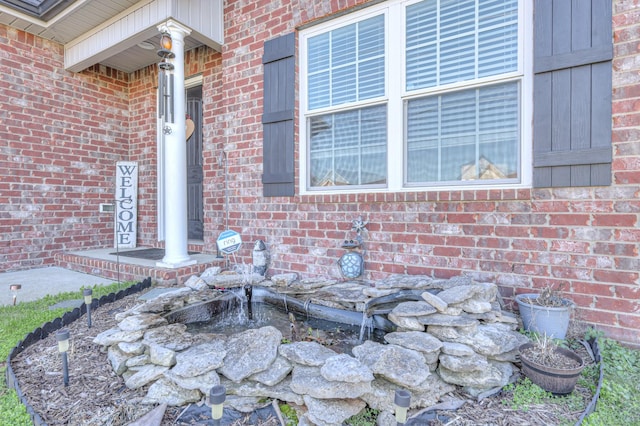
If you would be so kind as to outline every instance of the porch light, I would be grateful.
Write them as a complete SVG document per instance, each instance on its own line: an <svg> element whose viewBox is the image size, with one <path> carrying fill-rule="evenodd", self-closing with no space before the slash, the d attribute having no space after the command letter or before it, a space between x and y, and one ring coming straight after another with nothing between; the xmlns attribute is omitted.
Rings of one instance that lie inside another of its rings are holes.
<svg viewBox="0 0 640 426"><path fill-rule="evenodd" d="M410 401L411 397L409 392L405 390L399 389L395 391L394 405L395 409L395 418L398 425L404 425L407 419L407 412L410 405Z"/></svg>
<svg viewBox="0 0 640 426"><path fill-rule="evenodd" d="M67 353L69 349L69 342L70 334L68 330L64 329L56 332L56 337L58 344L58 349L61 354L63 367L63 380L64 386L68 386L69 382L68 364Z"/></svg>
<svg viewBox="0 0 640 426"><path fill-rule="evenodd" d="M89 288L83 290L84 303L85 303L87 311L87 318L88 328L91 328L92 324L91 319L91 312L92 294L92 290L93 289Z"/></svg>
<svg viewBox="0 0 640 426"><path fill-rule="evenodd" d="M10 286L10 290L12 294L12 303L14 307L16 305L18 292L21 288L21 285L19 284L11 284Z"/></svg>
<svg viewBox="0 0 640 426"><path fill-rule="evenodd" d="M212 418L216 426L220 425L220 420L223 415L223 405L226 398L226 390L224 386L220 385L217 385L211 388L209 397L211 408Z"/></svg>
<svg viewBox="0 0 640 426"><path fill-rule="evenodd" d="M160 45L161 49L157 52L160 57L165 58L172 58L176 55L171 51L172 47L172 39L170 34L166 31L161 33Z"/></svg>

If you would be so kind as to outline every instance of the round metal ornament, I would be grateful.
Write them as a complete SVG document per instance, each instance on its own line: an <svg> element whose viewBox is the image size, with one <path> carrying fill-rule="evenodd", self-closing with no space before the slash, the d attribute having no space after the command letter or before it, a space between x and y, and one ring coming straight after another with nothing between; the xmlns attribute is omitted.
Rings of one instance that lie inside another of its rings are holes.
<svg viewBox="0 0 640 426"><path fill-rule="evenodd" d="M342 255L338 262L341 270L342 275L347 278L356 278L363 274L364 266L364 261L362 256L360 253L351 251L346 253Z"/></svg>

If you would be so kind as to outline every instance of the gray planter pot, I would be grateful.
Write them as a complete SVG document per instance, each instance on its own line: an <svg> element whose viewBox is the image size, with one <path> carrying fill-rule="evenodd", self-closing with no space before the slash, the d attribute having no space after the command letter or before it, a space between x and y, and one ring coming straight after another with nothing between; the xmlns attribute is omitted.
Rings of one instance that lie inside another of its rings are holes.
<svg viewBox="0 0 640 426"><path fill-rule="evenodd" d="M533 332L553 338L560 339L564 339L566 335L571 315L571 309L574 307L573 302L568 299L563 299L563 306L553 307L541 306L535 303L529 303L527 299L535 299L539 296L536 294L519 294L515 299L518 304L520 315L522 319L525 330Z"/></svg>

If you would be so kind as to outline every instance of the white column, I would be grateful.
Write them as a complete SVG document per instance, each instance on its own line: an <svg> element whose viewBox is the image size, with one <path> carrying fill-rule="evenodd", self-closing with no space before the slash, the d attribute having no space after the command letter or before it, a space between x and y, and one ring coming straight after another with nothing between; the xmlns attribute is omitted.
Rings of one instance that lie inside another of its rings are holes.
<svg viewBox="0 0 640 426"><path fill-rule="evenodd" d="M173 96L174 123L167 122L163 124L163 129L165 141L164 155L165 167L164 171L165 201L164 211L165 217L165 256L156 266L174 268L193 264L197 262L189 257L187 246L188 235L187 206L187 173L186 140L185 92L184 81L184 37L190 34L191 30L174 21L170 20L158 27L159 31L169 33L172 39L172 51L176 57L168 60L175 66L172 72L174 81Z"/></svg>

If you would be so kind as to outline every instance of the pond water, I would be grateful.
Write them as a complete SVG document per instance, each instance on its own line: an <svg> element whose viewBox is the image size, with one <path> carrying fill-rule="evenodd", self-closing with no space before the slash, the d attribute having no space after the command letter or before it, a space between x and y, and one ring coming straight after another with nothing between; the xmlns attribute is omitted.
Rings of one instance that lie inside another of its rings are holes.
<svg viewBox="0 0 640 426"><path fill-rule="evenodd" d="M187 331L194 333L213 333L231 335L247 330L268 326L273 326L281 332L285 342L304 341L314 341L330 348L339 353L350 353L352 347L361 344L363 339L383 342L385 332L377 329L371 329L367 325L332 321L325 319L316 318L304 312L296 312L292 309L267 302L263 300L248 302L246 298L238 296L226 301L226 306L216 312L209 321L187 322Z"/></svg>

